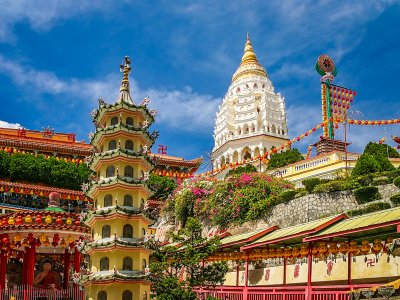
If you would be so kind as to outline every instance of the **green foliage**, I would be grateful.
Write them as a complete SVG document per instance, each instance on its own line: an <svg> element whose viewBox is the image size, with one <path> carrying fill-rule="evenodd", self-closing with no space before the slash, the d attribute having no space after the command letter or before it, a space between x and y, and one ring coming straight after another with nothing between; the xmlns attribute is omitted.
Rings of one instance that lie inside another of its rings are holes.
<svg viewBox="0 0 400 300"><path fill-rule="evenodd" d="M368 186L372 184L373 180L373 175L371 174L365 174L367 175L363 175L356 178L357 182L362 186Z"/></svg>
<svg viewBox="0 0 400 300"><path fill-rule="evenodd" d="M393 180L393 184L397 187L400 188L400 176L398 177L397 177Z"/></svg>
<svg viewBox="0 0 400 300"><path fill-rule="evenodd" d="M302 183L307 191L308 193L312 193L315 186L319 184L320 184L321 180L318 178L307 178L302 181Z"/></svg>
<svg viewBox="0 0 400 300"><path fill-rule="evenodd" d="M391 202L396 206L399 206L400 204L400 193L396 194L390 197Z"/></svg>
<svg viewBox="0 0 400 300"><path fill-rule="evenodd" d="M355 167L352 172L352 177L355 177L368 174L385 171L391 171L395 170L394 166L390 162L388 158L396 158L400 157L400 154L396 150L389 146L385 144L374 143L370 142L366 146L362 155L358 159Z"/></svg>
<svg viewBox="0 0 400 300"><path fill-rule="evenodd" d="M289 150L271 155L271 158L269 162L268 167L269 170L281 167L300 161L304 159L303 155L296 149L291 149L293 150Z"/></svg>
<svg viewBox="0 0 400 300"><path fill-rule="evenodd" d="M156 174L151 173L147 182L149 186L154 192L152 196L152 198L159 200L166 200L177 186L177 185L174 180L168 177L164 176L154 175Z"/></svg>
<svg viewBox="0 0 400 300"><path fill-rule="evenodd" d="M214 287L223 284L225 275L228 270L227 262L221 262L209 263L203 266L202 261L217 251L219 245L219 241L218 237L207 239L202 237L202 227L200 221L194 218L188 218L185 228L181 229L178 233L173 235L173 239L177 246L165 246L161 247L157 242L152 241L149 246L153 251L150 262L151 279L153 283L152 289L157 300L161 299L172 300L189 299L187 300L196 299L192 288L197 287L210 286ZM185 280L183 280L183 273L185 273Z"/></svg>
<svg viewBox="0 0 400 300"><path fill-rule="evenodd" d="M313 192L318 193L327 193L331 192L342 191L351 190L359 187L359 183L355 181L351 180L335 180L325 183L321 183L315 186L313 190Z"/></svg>
<svg viewBox="0 0 400 300"><path fill-rule="evenodd" d="M382 176L386 176L392 181L397 177L399 177L400 175L400 169L395 169L395 170L383 172L381 174Z"/></svg>
<svg viewBox="0 0 400 300"><path fill-rule="evenodd" d="M365 186L355 189L353 192L356 199L359 204L365 203L377 200L381 198L381 196L376 186Z"/></svg>
<svg viewBox="0 0 400 300"><path fill-rule="evenodd" d="M191 180L187 180L175 190L173 194L167 201L163 212L164 216L176 219L184 225L188 217L194 216L213 225L221 228L225 228L231 225L239 225L249 221L257 221L263 218L273 205L272 200L277 202L281 201L272 197L279 195L282 191L293 188L293 185L281 179L272 177L263 173L253 173L249 174L243 173L241 174L234 174L226 180L217 180L212 178L198 177Z"/></svg>
<svg viewBox="0 0 400 300"><path fill-rule="evenodd" d="M289 201L294 199L298 192L295 190L285 190L287 191L283 191L279 194L279 198L281 198L281 201L284 202L289 202Z"/></svg>
<svg viewBox="0 0 400 300"><path fill-rule="evenodd" d="M9 177L9 168L11 159L9 155L5 152L4 151L0 151L0 178L4 178Z"/></svg>
<svg viewBox="0 0 400 300"><path fill-rule="evenodd" d="M377 143L369 142L366 146L363 153L375 156L382 156L392 158L399 158L400 156L400 155L395 149L390 146L386 144L381 144Z"/></svg>
<svg viewBox="0 0 400 300"><path fill-rule="evenodd" d="M356 177L382 171L382 168L380 164L376 159L375 157L369 154L362 154L358 159L356 164L353 170L352 171L351 175L353 178Z"/></svg>
<svg viewBox="0 0 400 300"><path fill-rule="evenodd" d="M372 183L372 185L376 186L389 184L392 183L392 180L388 179L390 178L386 176L381 176L373 178Z"/></svg>
<svg viewBox="0 0 400 300"><path fill-rule="evenodd" d="M391 206L389 203L381 202L376 202L378 203L374 203L370 204L364 208L353 210L351 210L345 213L350 217L352 217L369 213L386 209L391 208Z"/></svg>
<svg viewBox="0 0 400 300"><path fill-rule="evenodd" d="M10 156L7 153L0 151L0 177L10 177L10 181L28 181L34 183L41 183L47 185L76 190L81 190L81 184L88 180L90 173L89 168L84 164L79 164L79 165L54 158L45 159L42 155L35 156L28 154L17 153Z"/></svg>
<svg viewBox="0 0 400 300"><path fill-rule="evenodd" d="M229 170L225 177L226 178L232 175L246 173L250 173L257 172L257 168L253 165L251 164L247 164L244 166L240 166L234 169Z"/></svg>

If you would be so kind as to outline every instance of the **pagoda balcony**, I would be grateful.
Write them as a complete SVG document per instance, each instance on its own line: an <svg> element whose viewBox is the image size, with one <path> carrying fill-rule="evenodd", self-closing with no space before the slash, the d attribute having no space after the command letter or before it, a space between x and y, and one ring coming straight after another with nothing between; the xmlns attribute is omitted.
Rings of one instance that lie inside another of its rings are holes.
<svg viewBox="0 0 400 300"><path fill-rule="evenodd" d="M139 218L142 218L151 224L152 220L147 217L143 207L136 207L116 205L97 209L88 213L85 217L83 221L87 224L91 225L95 219L99 217L103 218L104 216L108 216L109 218L116 217L126 217L130 218L135 216Z"/></svg>
<svg viewBox="0 0 400 300"><path fill-rule="evenodd" d="M118 237L114 235L114 236L108 238L104 238L96 240L94 240L90 242L86 242L81 251L87 254L89 254L95 250L96 249L119 248L119 247L124 248L129 247L140 248L144 247L145 242L145 238L138 238L140 239L132 238Z"/></svg>
<svg viewBox="0 0 400 300"><path fill-rule="evenodd" d="M110 177L97 179L90 182L85 194L89 195L93 200L96 196L98 190L108 190L111 188L119 186L126 189L140 189L140 188L148 190L150 195L150 188L143 179L136 178L130 177L126 177L117 175L117 176Z"/></svg>
<svg viewBox="0 0 400 300"><path fill-rule="evenodd" d="M145 281L151 284L145 271L137 271L119 270L115 269L113 270L101 271L95 272L91 272L82 276L81 280L81 284L84 285L88 284L89 282L94 283L96 282L103 283L119 281Z"/></svg>
<svg viewBox="0 0 400 300"><path fill-rule="evenodd" d="M121 123L117 123L119 124L109 126L102 128L98 128L91 138L91 144L98 145L101 141L105 135L111 137L117 135L121 133L127 136L138 135L142 136L144 141L145 141L149 148L154 144L156 138L154 134L150 134L146 128L139 128Z"/></svg>

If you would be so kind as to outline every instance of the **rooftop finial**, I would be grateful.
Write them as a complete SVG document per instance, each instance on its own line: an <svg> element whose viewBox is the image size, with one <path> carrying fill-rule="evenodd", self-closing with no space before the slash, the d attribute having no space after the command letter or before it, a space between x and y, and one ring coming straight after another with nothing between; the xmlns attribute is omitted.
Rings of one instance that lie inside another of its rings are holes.
<svg viewBox="0 0 400 300"><path fill-rule="evenodd" d="M251 44L249 32L246 36L246 41L244 50L244 54L242 58L242 63L240 64L251 63L258 63L258 61Z"/></svg>
<svg viewBox="0 0 400 300"><path fill-rule="evenodd" d="M249 32L247 32L246 39L248 41L250 41L250 36Z"/></svg>
<svg viewBox="0 0 400 300"><path fill-rule="evenodd" d="M129 57L125 56L123 64L120 65L120 70L123 74L123 76L120 88L120 93L117 100L117 103L124 102L131 104L133 104L132 97L131 99L130 93L130 89L129 76L131 69L131 62Z"/></svg>

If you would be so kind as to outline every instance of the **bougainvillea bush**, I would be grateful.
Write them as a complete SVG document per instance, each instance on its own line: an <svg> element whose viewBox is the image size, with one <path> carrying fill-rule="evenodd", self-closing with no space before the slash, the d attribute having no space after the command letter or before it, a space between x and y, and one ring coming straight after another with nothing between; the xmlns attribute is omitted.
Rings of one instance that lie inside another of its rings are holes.
<svg viewBox="0 0 400 300"><path fill-rule="evenodd" d="M164 215L174 218L177 222L178 220L184 228L187 218L193 216L212 225L224 228L231 226L240 225L248 221L257 221L263 218L270 209L279 202L279 194L283 191L293 188L292 184L281 179L275 178L263 173L244 173L240 174L235 174L224 180L217 180L213 178L201 176L187 180L175 190L173 194L167 200L164 210Z"/></svg>

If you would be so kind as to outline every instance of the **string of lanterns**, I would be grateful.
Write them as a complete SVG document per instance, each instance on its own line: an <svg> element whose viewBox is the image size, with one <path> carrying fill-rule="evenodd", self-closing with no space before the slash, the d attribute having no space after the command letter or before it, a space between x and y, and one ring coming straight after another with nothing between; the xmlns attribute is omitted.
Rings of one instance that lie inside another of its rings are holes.
<svg viewBox="0 0 400 300"><path fill-rule="evenodd" d="M371 244L368 240L363 240L360 245L357 241L343 242L319 242L310 249L308 245L304 244L299 247L269 248L253 250L249 255L249 261L255 261L265 259L298 258L306 258L310 252L314 257L319 256L326 257L331 256L335 256L339 254L345 255L350 254L353 256L362 255L367 255L371 253L377 255L382 252L387 254L389 251L387 245L393 242L393 238L387 238L385 242L379 239L375 239ZM246 260L246 253L242 252L219 252L207 258L207 261L241 261Z"/></svg>
<svg viewBox="0 0 400 300"><path fill-rule="evenodd" d="M170 171L163 169L156 169L152 172L156 175L169 177L176 178L188 178L193 177L193 174L189 173L181 172L174 170L170 170Z"/></svg>
<svg viewBox="0 0 400 300"><path fill-rule="evenodd" d="M361 120L347 119L347 123L353 125L389 125L400 124L400 119L396 119L380 120Z"/></svg>
<svg viewBox="0 0 400 300"><path fill-rule="evenodd" d="M0 147L0 151L3 151L11 155L16 154L30 154L35 156L35 157L39 154L34 152L33 152L10 147L3 147L5 148ZM84 160L82 159L77 158L77 159L69 157L62 157L51 155L47 155L43 154L43 155L45 159L49 159L52 157L53 157L57 160L63 160L63 161L77 164L81 164L84 163Z"/></svg>
<svg viewBox="0 0 400 300"><path fill-rule="evenodd" d="M78 218L74 219L70 217L63 218L61 215L55 217L49 214L48 213L45 217L38 213L35 217L29 214L24 217L20 215L16 217L12 216L2 218L0 223L1 227L25 225L38 225L45 224L50 225L54 222L58 225L62 225L64 224L68 226L81 226L81 222Z"/></svg>
<svg viewBox="0 0 400 300"><path fill-rule="evenodd" d="M312 150L313 145L311 143L308 147L307 154L306 155L306 159L308 159L310 157Z"/></svg>

